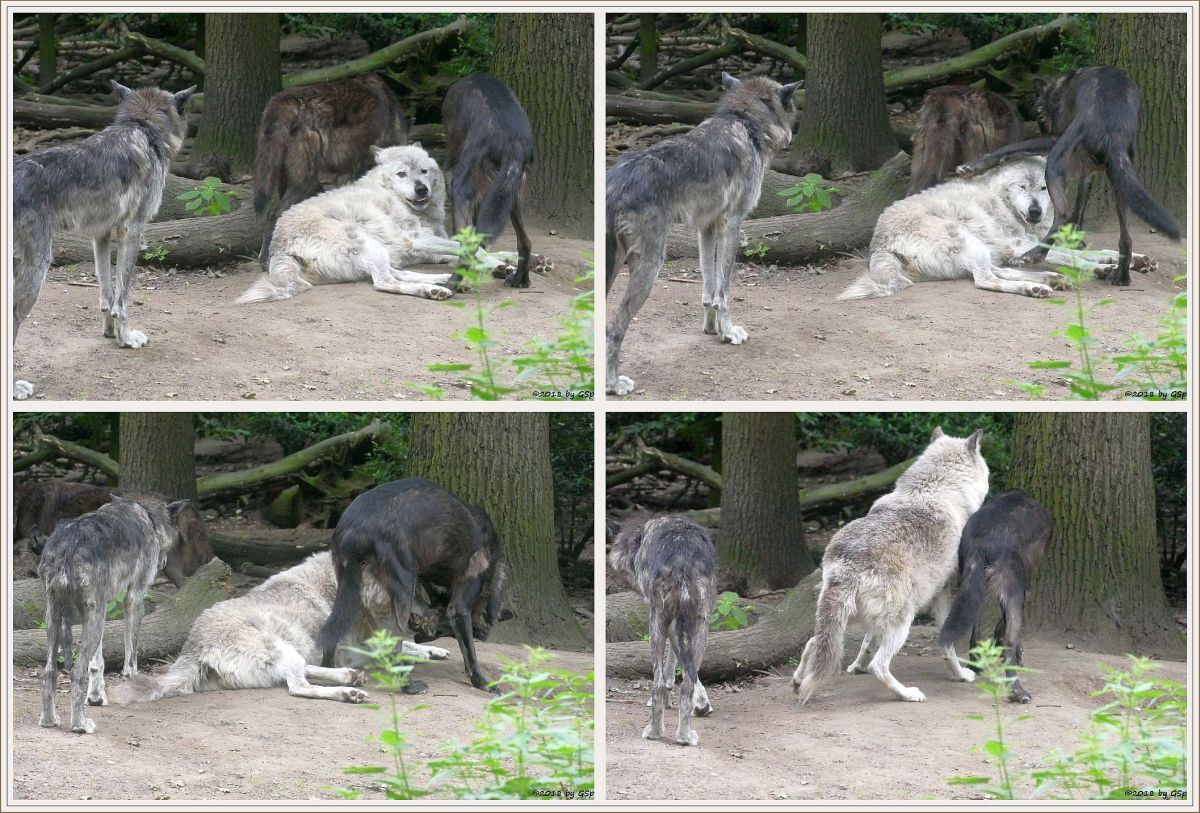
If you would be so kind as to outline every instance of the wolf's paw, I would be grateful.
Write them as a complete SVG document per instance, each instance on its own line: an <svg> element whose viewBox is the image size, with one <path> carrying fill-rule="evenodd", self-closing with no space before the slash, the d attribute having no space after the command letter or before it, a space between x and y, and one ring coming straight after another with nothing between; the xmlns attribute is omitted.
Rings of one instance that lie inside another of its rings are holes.
<svg viewBox="0 0 1200 813"><path fill-rule="evenodd" d="M93 734L96 730L96 724L94 720L85 717L79 722L73 723L71 729L72 733L87 734Z"/></svg>
<svg viewBox="0 0 1200 813"><path fill-rule="evenodd" d="M711 715L713 711L711 704L706 702L702 705L697 704L693 708L693 715L697 717L706 717Z"/></svg>
<svg viewBox="0 0 1200 813"><path fill-rule="evenodd" d="M103 314L102 325L102 333L105 338L116 338L117 334L116 323L114 317L110 313L106 312Z"/></svg>
<svg viewBox="0 0 1200 813"><path fill-rule="evenodd" d="M851 663L846 670L847 674L856 675L867 674L868 670L857 665L857 663Z"/></svg>
<svg viewBox="0 0 1200 813"><path fill-rule="evenodd" d="M14 400L26 400L33 394L34 388L31 383L21 380L15 380L13 386L12 394Z"/></svg>
<svg viewBox="0 0 1200 813"><path fill-rule="evenodd" d="M957 667L952 675L952 679L960 682L971 683L975 681L975 674L969 670L961 667Z"/></svg>
<svg viewBox="0 0 1200 813"><path fill-rule="evenodd" d="M1030 283L1027 289L1028 295L1035 298L1047 298L1052 292L1051 288L1048 286L1036 283Z"/></svg>
<svg viewBox="0 0 1200 813"><path fill-rule="evenodd" d="M678 733L674 741L678 744L684 746L698 746L700 739L698 733L694 730L689 729L688 731L681 735Z"/></svg>
<svg viewBox="0 0 1200 813"><path fill-rule="evenodd" d="M657 740L662 738L662 728L656 729L652 723L646 726L642 732L642 736L644 739Z"/></svg>
<svg viewBox="0 0 1200 813"><path fill-rule="evenodd" d="M1026 704L1030 703L1032 698L1024 688L1019 686L1010 691L1009 700L1015 703Z"/></svg>
<svg viewBox="0 0 1200 813"><path fill-rule="evenodd" d="M1157 261L1145 255L1135 254L1131 254L1131 261L1130 268L1135 271L1143 274L1155 271L1157 270Z"/></svg>
<svg viewBox="0 0 1200 813"><path fill-rule="evenodd" d="M510 274L514 274L516 272L516 268L513 264L506 262L502 262L492 269L492 274L493 278L507 280Z"/></svg>
<svg viewBox="0 0 1200 813"><path fill-rule="evenodd" d="M402 689L403 693L411 695L427 693L429 686L421 680L410 679L408 683Z"/></svg>
<svg viewBox="0 0 1200 813"><path fill-rule="evenodd" d="M119 347L131 349L139 349L145 346L148 342L148 338L146 334L140 331L127 327L124 331L120 331L117 339L117 343Z"/></svg>
<svg viewBox="0 0 1200 813"><path fill-rule="evenodd" d="M349 669L350 681L350 685L356 687L366 685L367 681L367 675L365 671L358 669Z"/></svg>
<svg viewBox="0 0 1200 813"><path fill-rule="evenodd" d="M633 392L635 384L633 380L625 376L618 376L615 384L609 384L606 388L607 393L622 396L627 395Z"/></svg>
<svg viewBox="0 0 1200 813"><path fill-rule="evenodd" d="M447 649L431 646L426 646L427 653L427 657L432 660L443 660L449 657L450 653Z"/></svg>
<svg viewBox="0 0 1200 813"><path fill-rule="evenodd" d="M527 273L523 276L515 269L508 273L505 279L505 285L512 288L525 289L530 287L530 282Z"/></svg>
<svg viewBox="0 0 1200 813"><path fill-rule="evenodd" d="M901 698L907 702L925 702L927 697L916 687L905 687L903 692L900 694Z"/></svg>
<svg viewBox="0 0 1200 813"><path fill-rule="evenodd" d="M975 173L974 166L970 163L967 163L956 166L955 173L961 177L972 177Z"/></svg>
<svg viewBox="0 0 1200 813"><path fill-rule="evenodd" d="M741 344L748 340L749 336L748 331L742 327L730 324L723 328L720 332L720 338L722 342L737 345Z"/></svg>
<svg viewBox="0 0 1200 813"><path fill-rule="evenodd" d="M426 297L433 300L446 300L453 296L453 292L447 288L444 288L437 285L431 285L426 293Z"/></svg>
<svg viewBox="0 0 1200 813"><path fill-rule="evenodd" d="M1058 274L1052 274L1047 278L1053 290L1059 291L1070 290L1072 286L1070 279L1064 275Z"/></svg>
<svg viewBox="0 0 1200 813"><path fill-rule="evenodd" d="M39 726L50 728L59 726L61 721L59 716L55 710L52 715L53 716L48 717L43 713L39 721Z"/></svg>
<svg viewBox="0 0 1200 813"><path fill-rule="evenodd" d="M547 257L539 254L533 257L534 264L531 269L534 273L545 274L555 271L555 265L553 261Z"/></svg>
<svg viewBox="0 0 1200 813"><path fill-rule="evenodd" d="M123 677L127 677L126 678L134 676L138 674L138 670L136 666L124 666L121 673Z"/></svg>
<svg viewBox="0 0 1200 813"><path fill-rule="evenodd" d="M369 698L368 693L360 689L354 688L346 688L344 692L344 700L349 703L358 704L366 702Z"/></svg>

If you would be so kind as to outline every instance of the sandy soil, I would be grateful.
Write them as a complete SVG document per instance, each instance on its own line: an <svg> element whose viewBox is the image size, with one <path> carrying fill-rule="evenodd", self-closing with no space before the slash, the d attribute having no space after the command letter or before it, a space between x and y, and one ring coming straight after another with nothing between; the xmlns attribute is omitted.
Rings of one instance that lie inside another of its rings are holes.
<svg viewBox="0 0 1200 813"><path fill-rule="evenodd" d="M99 729L94 736L78 736L61 729L39 728L40 688L32 669L14 675L12 780L15 798L47 800L111 799L116 800L299 800L336 798L332 787L362 790L364 799L381 800L385 797L366 776L344 776L343 767L385 764L385 756L369 736L390 726L390 712L328 701L289 697L285 689L222 691L127 706L114 705L88 710ZM417 666L419 676L430 685L429 693L416 698L400 696L401 707L429 706L409 714L405 731L413 748L405 756L420 763L439 754L448 740L467 741L490 695L471 687L463 671L458 647L451 638L432 642L451 650L451 659ZM478 643L477 648L485 673L496 675L498 658L521 659L521 647ZM556 652L551 665L585 674L592 669L591 653ZM61 681L58 701L60 716L69 698ZM112 673L108 677L110 697L123 680ZM371 702L387 702L377 689Z"/></svg>
<svg viewBox="0 0 1200 813"><path fill-rule="evenodd" d="M469 397L454 373L428 372L428 364L473 362L474 356L450 334L463 331L474 317L473 294L459 294L467 309L413 297L376 293L367 282L321 286L287 301L254 305L234 305L234 301L261 272L256 263L245 263L222 274L139 270L130 314L134 326L150 335L150 344L139 350L123 350L102 337L93 266L89 263L54 269L14 343L15 377L35 383L35 397L53 400L389 400L426 398L413 384L445 387L447 399ZM549 235L539 228L531 234L536 251L550 257L557 266L550 275L531 275L531 288L520 292L493 280L481 288L503 383L513 380L509 359L523 353L527 341L536 336L552 337L579 289L573 281L586 270L584 253L592 251L591 241ZM500 250L516 250L511 231L498 241ZM523 390L511 397L531 397ZM510 300L512 307L495 307Z"/></svg>
<svg viewBox="0 0 1200 813"><path fill-rule="evenodd" d="M796 706L790 684L791 667L737 688L709 687L714 714L695 723L702 740L697 749L640 739L647 718L648 681L609 680L607 704L607 786L609 799L788 799L792 800L963 799L981 798L974 789L949 785L946 778L957 775L990 775L993 769L968 748L991 738L985 723L966 719L966 714L990 711L976 687L949 681L936 648L936 628L914 627L908 643L893 663L893 672L903 683L920 687L929 699L924 703L899 702L870 675L832 677L802 711ZM1026 640L1025 665L1038 670L1021 681L1034 698L1030 705L1005 704L1004 715L1009 721L1026 712L1033 717L1013 724L1009 745L1021 773L1042 765L1052 752L1074 750L1079 732L1095 702L1089 695L1103 686L1099 664L1123 665L1123 658L1071 650L1043 642ZM1161 677L1185 681L1185 663L1162 661ZM847 651L857 651L858 641L847 642Z"/></svg>
<svg viewBox="0 0 1200 813"><path fill-rule="evenodd" d="M622 349L621 372L636 381L635 398L654 400L1014 400L1028 397L1013 381L1044 384L1049 400L1069 397L1065 381L1052 370L1030 370L1029 361L1072 358L1063 339L1051 333L1074 320L1073 311L1041 300L977 290L968 280L917 284L891 298L836 303L835 298L863 269L862 263L847 259L816 267L765 269L740 264L733 288L734 322L750 330L750 342L739 346L724 345L701 331L700 276L696 259L672 261L659 277L654 291L630 328ZM1112 297L1116 303L1093 311L1087 323L1098 337L1097 351L1102 355L1120 352L1127 337L1150 333L1182 284L1172 279L1185 273L1184 248L1159 236L1139 231L1134 234L1135 250L1157 259L1157 271L1134 277L1130 288L1117 288L1089 279L1082 288L1085 304ZM1118 244L1115 232L1089 235L1092 248L1113 248ZM629 275L621 274L606 302L613 308L624 293Z"/></svg>

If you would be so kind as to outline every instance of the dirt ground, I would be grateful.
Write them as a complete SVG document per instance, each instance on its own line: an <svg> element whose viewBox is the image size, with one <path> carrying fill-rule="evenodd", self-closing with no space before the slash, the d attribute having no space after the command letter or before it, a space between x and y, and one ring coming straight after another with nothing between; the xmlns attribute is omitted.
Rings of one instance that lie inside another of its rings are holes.
<svg viewBox="0 0 1200 813"><path fill-rule="evenodd" d="M814 267L766 269L740 263L734 283L732 309L735 323L749 329L750 341L740 346L725 345L701 331L701 279L695 258L670 262L628 332L622 349L621 372L636 381L634 397L649 400L1014 400L1029 397L1013 381L1043 384L1047 400L1070 396L1065 380L1053 370L1030 370L1029 361L1074 358L1063 339L1051 334L1074 320L1073 309L1026 297L978 290L967 280L917 284L889 298L837 303L834 298L865 269L863 262L845 259ZM1085 305L1112 297L1116 303L1093 310L1086 322L1099 339L1092 351L1101 355L1117 353L1131 335L1150 335L1182 284L1172 281L1187 270L1183 246L1145 231L1134 231L1135 251L1154 257L1159 267L1147 275L1134 274L1132 286L1119 289L1089 278L1082 287ZM1116 248L1116 232L1096 232L1087 239L1092 248ZM622 272L606 302L615 308L629 280Z"/></svg>
<svg viewBox="0 0 1200 813"><path fill-rule="evenodd" d="M972 788L951 786L946 779L956 775L991 775L994 769L969 748L992 738L986 723L965 719L968 713L990 712L986 701L974 685L950 682L936 645L936 628L915 626L906 646L893 662L893 672L903 683L920 687L929 699L924 703L899 702L870 675L839 675L828 680L804 709L797 708L790 686L791 666L734 690L709 686L714 713L696 723L701 743L696 749L640 739L647 720L648 681L609 680L607 703L607 791L609 800L713 800L746 799L789 800L982 799ZM1019 774L1043 765L1053 752L1073 750L1095 700L1089 695L1104 685L1098 664L1123 665L1123 659L1027 639L1025 665L1037 670L1021 680L1034 699L1030 705L1005 704L1004 715L1010 721L1027 712L1033 718L1015 723L1006 736ZM1159 676L1185 681L1185 663L1164 661ZM847 652L857 651L858 641L847 641Z"/></svg>
<svg viewBox="0 0 1200 813"><path fill-rule="evenodd" d="M221 273L139 269L130 313L133 325L150 335L150 344L139 350L120 349L103 336L93 266L89 264L53 269L31 314L23 324L14 346L15 377L33 382L36 397L51 400L424 400L416 384L444 387L448 400L470 395L454 373L428 371L428 364L476 362L472 352L450 335L469 327L474 317L472 292L453 298L467 303L466 309L419 298L378 293L366 282L319 286L290 300L254 305L234 305L234 300L262 273L256 263L244 263ZM502 383L510 383L515 374L508 360L525 352L525 345L533 336L553 337L579 288L573 281L585 272L592 241L547 234L547 229L531 229L536 252L547 255L557 266L549 275L531 275L531 288L517 292L496 279L481 287L489 334L497 343L492 355ZM499 250L516 250L511 230L498 241ZM532 393L522 391L509 397L528 398ZM513 306L496 308L506 300Z"/></svg>
<svg viewBox="0 0 1200 813"><path fill-rule="evenodd" d="M367 776L344 776L344 767L386 764L386 756L369 737L390 726L390 711L327 701L290 697L284 688L211 692L147 703L88 709L99 730L92 736L73 735L66 730L39 728L40 687L33 669L14 674L12 779L14 798L25 800L308 800L337 798L332 788L357 788L368 801L386 798ZM412 747L405 757L415 763L438 756L447 740L467 741L490 696L469 686L457 645L449 638L431 643L451 650L450 659L417 666L418 675L430 685L430 693L417 697L400 696L400 707L429 706L408 715L405 730ZM484 673L495 675L499 658L521 659L524 651L518 646L476 643ZM551 666L585 674L593 668L591 653L555 652ZM58 702L60 716L70 699L61 680ZM108 675L110 697L124 679ZM374 690L370 702L387 703L381 691ZM418 782L425 786L428 774L420 773Z"/></svg>

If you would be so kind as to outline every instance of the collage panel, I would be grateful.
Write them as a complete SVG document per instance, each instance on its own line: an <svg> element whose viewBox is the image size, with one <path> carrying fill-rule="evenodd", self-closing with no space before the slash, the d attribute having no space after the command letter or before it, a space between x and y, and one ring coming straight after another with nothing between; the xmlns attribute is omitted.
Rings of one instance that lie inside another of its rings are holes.
<svg viewBox="0 0 1200 813"><path fill-rule="evenodd" d="M1188 15L1182 7L1169 12L924 13L608 13L605 24L606 96L607 393L647 401L956 401L1186 399L1186 247L1182 241L1188 209Z"/></svg>
<svg viewBox="0 0 1200 813"><path fill-rule="evenodd" d="M59 400L392 401L422 399L591 399L593 388L593 15L586 13L100 13L17 14L13 148L14 398Z"/></svg>
<svg viewBox="0 0 1200 813"><path fill-rule="evenodd" d="M733 412L609 412L606 428L606 788L609 801L759 801L783 802L1056 799L1186 800L1188 607L1186 415L1175 412Z"/></svg>
<svg viewBox="0 0 1200 813"><path fill-rule="evenodd" d="M594 792L593 416L589 413L20 412L11 428L15 444L12 569L11 756L11 795L16 800L266 801L509 798L592 799Z"/></svg>

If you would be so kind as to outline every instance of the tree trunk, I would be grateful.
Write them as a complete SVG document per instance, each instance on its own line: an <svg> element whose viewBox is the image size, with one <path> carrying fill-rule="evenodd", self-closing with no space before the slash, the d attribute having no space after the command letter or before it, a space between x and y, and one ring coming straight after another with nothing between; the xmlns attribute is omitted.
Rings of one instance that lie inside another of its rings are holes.
<svg viewBox="0 0 1200 813"><path fill-rule="evenodd" d="M813 149L828 155L834 169L870 170L880 166L897 152L897 145L890 131L884 95L880 15L868 13L808 14L808 71L805 78L805 108L799 119L796 135L788 154L796 159Z"/></svg>
<svg viewBox="0 0 1200 813"><path fill-rule="evenodd" d="M568 602L559 571L553 525L553 489L549 445L549 423L546 414L524 412L448 413L423 412L412 415L406 475L428 477L466 501L486 509L499 535L509 569L509 604L515 615L515 621L497 626L496 640L518 640L581 650L586 644ZM519 634L522 626L528 635Z"/></svg>
<svg viewBox="0 0 1200 813"><path fill-rule="evenodd" d="M533 132L535 158L528 184L529 205L543 218L563 218L577 225L591 225L593 197L593 64L593 18L591 14L567 13L559 14L499 14L496 20L493 72L511 86L529 116Z"/></svg>
<svg viewBox="0 0 1200 813"><path fill-rule="evenodd" d="M639 50L640 54L639 71L639 82L644 86L653 79L657 71L658 55L658 34L656 26L656 14L652 13L639 14Z"/></svg>
<svg viewBox="0 0 1200 813"><path fill-rule="evenodd" d="M797 500L798 484L795 463L795 418L791 412L725 412L722 418L722 458L723 462L721 507L722 523L718 553L723 564L746 575L752 590L764 585L772 590L794 585L815 567L805 547L799 504Z"/></svg>
<svg viewBox="0 0 1200 813"><path fill-rule="evenodd" d="M119 487L127 493L147 493L156 494L170 500L195 499L197 494L194 466L194 441L193 414L189 412L157 413L150 412L124 412L120 420L119 443L121 452Z"/></svg>
<svg viewBox="0 0 1200 813"><path fill-rule="evenodd" d="M281 89L281 78L279 44L280 31L278 14L223 13L206 15L205 26L206 71L205 76L205 104L200 126L191 153L197 162L225 170L212 173L228 178L250 172L255 155L257 132L262 112L269 98Z"/></svg>
<svg viewBox="0 0 1200 813"><path fill-rule="evenodd" d="M1138 14L1113 13L1098 15L1096 42L1093 57L1094 64L1112 65L1128 73L1140 87L1142 98L1135 162L1137 174L1151 195L1186 225L1187 203L1187 16L1180 13ZM1113 219L1115 214L1112 192L1104 174L1098 174L1084 219L1090 230Z"/></svg>
<svg viewBox="0 0 1200 813"><path fill-rule="evenodd" d="M38 88L44 92L53 84L57 74L58 42L54 26L57 14L51 13L37 14Z"/></svg>
<svg viewBox="0 0 1200 813"><path fill-rule="evenodd" d="M152 612L144 617L137 643L138 658L141 663L174 658L182 647L195 620L205 609L226 598L224 585L231 572L228 565L215 557L193 574L179 591L161 600ZM12 666L17 669L42 667L46 661L46 632L41 629L15 629L12 638ZM124 619L119 619L105 623L103 651L107 669L120 668L124 654ZM77 625L71 634L74 641L80 641L81 631Z"/></svg>
<svg viewBox="0 0 1200 813"><path fill-rule="evenodd" d="M1027 625L1100 651L1174 657L1182 654L1182 640L1167 605L1158 565L1154 489L1151 467L1149 417L1147 413L1078 413L1040 412L1018 414L1014 425L1009 485L1023 489L1047 508L1053 519L1053 532L1046 557L1032 581L1025 616Z"/></svg>

